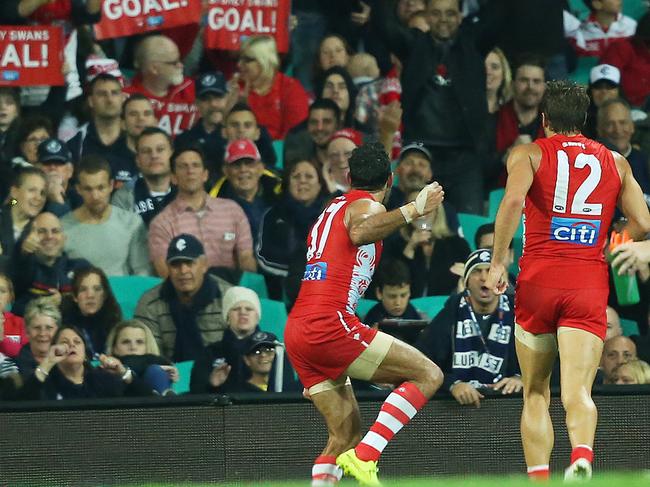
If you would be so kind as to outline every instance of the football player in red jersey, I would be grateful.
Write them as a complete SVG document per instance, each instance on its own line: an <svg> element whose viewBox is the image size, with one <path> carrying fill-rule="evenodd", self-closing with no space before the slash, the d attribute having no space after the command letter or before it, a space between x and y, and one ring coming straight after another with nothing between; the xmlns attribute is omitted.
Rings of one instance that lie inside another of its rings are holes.
<svg viewBox="0 0 650 487"><path fill-rule="evenodd" d="M299 295L286 323L285 340L288 355L309 397L325 419L329 435L328 443L312 468L312 486L327 486L336 484L344 471L366 485L379 485L377 477L377 462L381 453L392 438L418 411L442 384L442 373L436 365L415 348L384 333L368 327L355 316L357 302L368 287L382 250L382 239L419 216L430 213L442 204L443 190L436 182L426 186L414 201L392 211L387 211L384 205L392 185L390 162L382 145L375 143L356 147L349 160L351 191L332 200L311 228L308 238L307 263ZM385 401L377 419L365 436L361 438L359 409L348 377L386 384L399 384Z"/></svg>
<svg viewBox="0 0 650 487"><path fill-rule="evenodd" d="M524 212L524 247L515 295L516 345L524 386L524 405L521 422L521 433L529 477L548 478L550 455L554 440L552 424L548 410L550 399L549 380L558 349L561 363L561 392L572 449L571 462L565 473L565 479L590 478L593 458L593 444L597 421L597 411L591 396L591 390L601 355L606 328L606 308L608 293L608 269L603 252L616 205L628 219L627 230L634 239L642 239L650 229L650 216L641 191L625 158L581 134L589 101L584 88L567 81L549 82L542 104L543 122L546 138L513 149L507 161L508 179L503 200L497 213L493 257L487 285L502 294L507 286L506 264L509 244Z"/></svg>

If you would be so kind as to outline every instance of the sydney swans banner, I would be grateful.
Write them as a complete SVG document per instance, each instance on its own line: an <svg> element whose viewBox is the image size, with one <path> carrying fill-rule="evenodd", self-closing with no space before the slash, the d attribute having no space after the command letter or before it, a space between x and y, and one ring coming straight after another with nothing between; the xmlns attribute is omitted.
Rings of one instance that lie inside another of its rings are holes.
<svg viewBox="0 0 650 487"><path fill-rule="evenodd" d="M64 84L63 67L63 33L61 27L37 26L0 26L0 86L35 86L42 85L59 86Z"/></svg>
<svg viewBox="0 0 650 487"><path fill-rule="evenodd" d="M258 36L263 35L275 37L279 52L287 52L289 47L289 28L290 0L210 0L209 5L207 23L205 31L205 44L207 48L214 49L237 51L242 41L251 36Z"/></svg>
<svg viewBox="0 0 650 487"><path fill-rule="evenodd" d="M103 39L127 36L189 24L199 23L201 14L201 0L104 0L102 6L102 17L100 22L95 25L95 32L97 39Z"/></svg>

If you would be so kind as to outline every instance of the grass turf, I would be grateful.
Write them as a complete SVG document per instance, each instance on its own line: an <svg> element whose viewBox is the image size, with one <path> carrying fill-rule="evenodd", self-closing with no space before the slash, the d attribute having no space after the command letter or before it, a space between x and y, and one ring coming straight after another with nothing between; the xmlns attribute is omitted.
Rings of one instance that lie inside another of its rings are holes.
<svg viewBox="0 0 650 487"><path fill-rule="evenodd" d="M495 476L487 477L473 476L461 477L451 477L445 476L425 478L412 478L386 479L381 482L384 487L529 487L533 486L524 475L500 477ZM583 485L590 487L648 487L650 483L650 470L645 472L609 473L596 474L595 478ZM309 486L309 480L301 482L292 481L280 482L269 482L210 484L175 484L173 487L302 487ZM566 487L559 474L552 477L551 482L540 484L544 487ZM343 487L352 487L358 484L352 480L344 480L338 486ZM136 487L172 487L170 484L142 484Z"/></svg>

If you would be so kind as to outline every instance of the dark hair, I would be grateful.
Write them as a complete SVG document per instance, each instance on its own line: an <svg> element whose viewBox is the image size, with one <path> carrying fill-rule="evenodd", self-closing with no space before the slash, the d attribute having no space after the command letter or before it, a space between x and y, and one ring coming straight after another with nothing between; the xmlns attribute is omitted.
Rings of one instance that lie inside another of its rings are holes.
<svg viewBox="0 0 650 487"><path fill-rule="evenodd" d="M323 44L328 38L336 38L340 40L344 46L348 56L352 56L354 52L347 40L342 36L336 33L331 32L324 35L319 42L317 51L314 57L313 72L313 77L314 81L318 80L322 75L324 71L320 63L320 51Z"/></svg>
<svg viewBox="0 0 650 487"><path fill-rule="evenodd" d="M540 68L544 72L546 68L546 63L545 59L535 54L527 53L523 53L517 57L516 61L515 66L512 72L513 76L513 80L517 77L517 73L520 68L524 66L532 66Z"/></svg>
<svg viewBox="0 0 650 487"><path fill-rule="evenodd" d="M635 33L632 37L634 43L638 45L643 45L648 49L647 43L650 42L650 12L648 12L639 19L637 25Z"/></svg>
<svg viewBox="0 0 650 487"><path fill-rule="evenodd" d="M391 175L391 163L383 145L377 142L371 142L362 145L354 149L348 162L350 171L351 186L356 189L360 189L370 191L374 191L383 189Z"/></svg>
<svg viewBox="0 0 650 487"><path fill-rule="evenodd" d="M53 337L51 342L51 346L56 344L59 337L64 330L71 330L79 336L84 345L85 353L85 364L87 367L90 359L90 350L85 334L79 327L69 324L62 324L57 330Z"/></svg>
<svg viewBox="0 0 650 487"><path fill-rule="evenodd" d="M321 166L307 155L300 156L299 154L284 162L284 168L282 176L282 194L286 196L290 196L289 189L290 178L292 173L298 164L304 162L310 164L315 169L318 180L321 186L321 190L317 198L325 196L328 194L327 185L323 177Z"/></svg>
<svg viewBox="0 0 650 487"><path fill-rule="evenodd" d="M396 259L390 259L388 260L382 260L377 271L377 289L381 289L385 286L397 286L405 284L411 285L411 276L408 266L400 260Z"/></svg>
<svg viewBox="0 0 650 487"><path fill-rule="evenodd" d="M28 166L19 168L15 174L12 180L12 187L20 188L24 183L26 178L30 176L40 176L47 184L47 176L45 172L41 169L37 167L32 166Z"/></svg>
<svg viewBox="0 0 650 487"><path fill-rule="evenodd" d="M590 103L590 100L584 87L577 84L571 81L562 80L547 82L545 91L540 108L541 112L545 115L548 125L554 132L561 133L580 132L585 122L586 113Z"/></svg>
<svg viewBox="0 0 650 487"><path fill-rule="evenodd" d="M17 136L17 142L20 144L26 141L30 134L37 130L42 128L48 132L49 137L53 137L54 133L52 123L49 118L39 115L30 116L24 117L18 125Z"/></svg>
<svg viewBox="0 0 650 487"><path fill-rule="evenodd" d="M149 98L144 95L140 93L134 93L127 98L122 105L121 118L124 119L126 114L127 107L131 102L140 101L146 101L153 107Z"/></svg>
<svg viewBox="0 0 650 487"><path fill-rule="evenodd" d="M112 173L110 165L105 158L95 154L90 154L82 157L76 169L76 178L79 179L79 175L82 173L93 175L103 171L107 172L109 179L112 179Z"/></svg>
<svg viewBox="0 0 650 487"><path fill-rule="evenodd" d="M322 98L318 98L309 106L309 115L315 110L329 110L334 112L335 118L338 126L340 124L341 110L337 104L331 99Z"/></svg>
<svg viewBox="0 0 650 487"><path fill-rule="evenodd" d="M247 104L243 102L237 102L231 109L225 117L224 120L228 120L226 119L232 114L238 112L248 112L252 113L257 123L257 117L251 107Z"/></svg>
<svg viewBox="0 0 650 487"><path fill-rule="evenodd" d="M87 90L89 94L93 93L95 86L100 82L113 82L119 85L121 91L122 89L122 85L118 78L108 73L100 73L88 83Z"/></svg>
<svg viewBox="0 0 650 487"><path fill-rule="evenodd" d="M0 89L0 96L6 96L10 97L13 101L17 106L19 113L21 109L20 96L20 91L17 87L3 86Z"/></svg>
<svg viewBox="0 0 650 487"><path fill-rule="evenodd" d="M341 76L345 82L349 98L349 106L343 121L343 126L348 127L353 127L353 117L355 109L355 101L357 94L357 90L351 77L347 70L345 68L338 66L333 66L321 74L317 80L315 94L319 97L323 97L323 92L327 79L331 76L336 74Z"/></svg>
<svg viewBox="0 0 650 487"><path fill-rule="evenodd" d="M200 158L203 168L207 169L205 162L205 155L203 151L199 145L195 144L187 144L175 150L172 155L170 159L170 167L172 172L175 172L176 164L176 159L181 155L186 152L194 152L198 154Z"/></svg>
<svg viewBox="0 0 650 487"><path fill-rule="evenodd" d="M72 295L65 298L62 304L62 309L64 317L69 319L70 316L75 316L79 311L78 304L74 301L73 296L77 296L80 291L82 281L91 274L95 274L99 277L105 296L104 302L101 307L93 317L93 323L97 328L107 334L113 326L122 320L122 312L105 273L103 270L97 267L92 266L76 270L73 277L71 285L72 289Z"/></svg>
<svg viewBox="0 0 650 487"><path fill-rule="evenodd" d="M137 151L139 144L140 140L145 137L155 135L162 135L167 141L172 149L174 148L173 141L169 134L165 131L158 127L146 127L137 138L135 143L136 151Z"/></svg>
<svg viewBox="0 0 650 487"><path fill-rule="evenodd" d="M476 249L481 248L480 243L481 239L484 235L491 234L495 232L495 225L492 221L492 223L482 224L484 225L479 226L475 234L474 238L474 242Z"/></svg>

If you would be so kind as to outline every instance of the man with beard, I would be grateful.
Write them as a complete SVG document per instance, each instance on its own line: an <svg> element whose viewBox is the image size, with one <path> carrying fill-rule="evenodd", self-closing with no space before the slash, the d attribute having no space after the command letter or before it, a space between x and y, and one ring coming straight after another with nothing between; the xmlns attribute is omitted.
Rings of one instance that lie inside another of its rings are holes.
<svg viewBox="0 0 650 487"><path fill-rule="evenodd" d="M130 86L124 89L129 94L140 93L148 97L152 103L161 128L171 135L175 136L188 129L193 125L197 110L194 104L195 98L195 88L193 80L183 77L183 66L178 47L170 38L162 35L153 35L142 40L135 51L135 65L138 71Z"/></svg>
<svg viewBox="0 0 650 487"><path fill-rule="evenodd" d="M333 100L320 98L315 100L309 108L308 117L306 121L290 131L285 141L284 150L284 160L293 160L297 158L308 158L318 162L322 166L326 164L328 159L327 152L328 144L333 133L340 129L340 108Z"/></svg>
<svg viewBox="0 0 650 487"><path fill-rule="evenodd" d="M514 300L512 296L498 295L485 286L491 260L491 250L484 248L473 252L466 260L463 277L466 291L451 296L443 308L422 333L415 346L440 366L444 374L443 390L449 391L459 404L480 407L480 400L485 398L480 389L499 391L505 395L521 391L522 387L515 350L514 329Z"/></svg>
<svg viewBox="0 0 650 487"><path fill-rule="evenodd" d="M541 102L545 89L545 82L544 65L542 61L531 57L521 60L514 72L513 87L513 99L502 107L497 114L496 147L498 153L504 163L512 149L518 145L530 143L537 138L544 136L540 107ZM505 183L505 165L501 175L501 183Z"/></svg>

